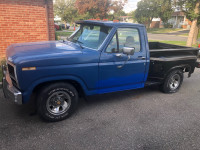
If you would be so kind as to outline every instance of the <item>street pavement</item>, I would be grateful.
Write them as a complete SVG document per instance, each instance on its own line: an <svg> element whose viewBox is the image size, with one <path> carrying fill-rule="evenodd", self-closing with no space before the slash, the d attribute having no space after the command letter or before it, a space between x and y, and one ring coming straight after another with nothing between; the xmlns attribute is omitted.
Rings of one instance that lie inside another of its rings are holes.
<svg viewBox="0 0 200 150"><path fill-rule="evenodd" d="M147 36L148 34L148 39L151 40L166 41L187 41L188 36L187 38L187 36L182 36L174 34L176 33L170 34L156 34L148 33Z"/></svg>
<svg viewBox="0 0 200 150"><path fill-rule="evenodd" d="M151 40L166 41L187 41L188 37L189 36L185 36L185 34L189 34L189 30L181 30L179 31L173 32L161 34L157 34L147 33L148 35L148 39ZM198 42L200 42L200 39L198 39Z"/></svg>
<svg viewBox="0 0 200 150"><path fill-rule="evenodd" d="M31 104L19 106L12 103L4 99L2 91L0 88L0 150L37 150L35 149L49 150L53 149L60 150L103 150L161 150L195 150L200 149L200 69L197 69L190 79L188 79L186 73L182 87L178 93L172 94L167 94L161 93L157 87L151 87L143 89L120 92L89 97L87 101L81 99L78 109L75 114L68 119L60 122L52 123L43 122L37 115L30 115L33 110Z"/></svg>

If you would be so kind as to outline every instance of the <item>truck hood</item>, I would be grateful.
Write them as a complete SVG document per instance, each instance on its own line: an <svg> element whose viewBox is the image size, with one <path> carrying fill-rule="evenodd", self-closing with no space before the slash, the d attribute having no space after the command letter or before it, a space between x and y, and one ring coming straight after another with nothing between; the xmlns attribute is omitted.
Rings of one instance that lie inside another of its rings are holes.
<svg viewBox="0 0 200 150"><path fill-rule="evenodd" d="M66 42L52 41L48 41L44 42L38 42L26 43L22 43L14 44L8 47L6 55L8 61L14 64L17 64L26 62L37 61L41 60L42 61L46 61L50 59L56 59L58 60L60 58L66 57L66 55L80 55L80 52L82 55L82 50L79 46L75 44L70 42Z"/></svg>

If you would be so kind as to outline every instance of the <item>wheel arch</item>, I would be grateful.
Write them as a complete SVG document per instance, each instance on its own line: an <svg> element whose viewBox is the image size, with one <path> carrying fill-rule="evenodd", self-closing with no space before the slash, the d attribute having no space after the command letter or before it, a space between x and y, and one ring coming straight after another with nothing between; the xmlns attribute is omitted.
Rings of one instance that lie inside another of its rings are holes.
<svg viewBox="0 0 200 150"><path fill-rule="evenodd" d="M34 87L33 92L33 93L37 93L37 91L38 91L44 87L50 84L59 83L59 82L62 83L68 83L74 86L77 91L81 96L85 96L85 93L82 86L81 85L78 81L70 79L66 79L64 80L59 80L49 81L41 83Z"/></svg>
<svg viewBox="0 0 200 150"><path fill-rule="evenodd" d="M165 74L164 79L168 76L168 74L177 69L179 69L183 71L184 72L190 72L191 70L191 66L187 64L185 64L181 65L175 66L169 69Z"/></svg>
<svg viewBox="0 0 200 150"><path fill-rule="evenodd" d="M44 87L44 86L55 83L60 82L66 82L72 84L76 89L81 96L85 96L89 92L87 87L85 83L80 79L76 77L71 76L69 77L61 77L57 78L53 77L49 78L44 78L36 81L32 84L31 85L24 93L23 96L23 103L27 103L32 96L35 95L36 95L37 91Z"/></svg>

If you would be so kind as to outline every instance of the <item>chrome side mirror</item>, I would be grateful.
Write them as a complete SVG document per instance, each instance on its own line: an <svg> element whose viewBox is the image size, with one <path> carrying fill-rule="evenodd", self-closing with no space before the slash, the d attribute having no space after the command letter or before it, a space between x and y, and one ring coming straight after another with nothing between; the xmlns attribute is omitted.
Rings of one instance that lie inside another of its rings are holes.
<svg viewBox="0 0 200 150"><path fill-rule="evenodd" d="M123 49L123 53L129 55L134 55L135 51L135 50L134 46L133 48L128 47L124 47Z"/></svg>

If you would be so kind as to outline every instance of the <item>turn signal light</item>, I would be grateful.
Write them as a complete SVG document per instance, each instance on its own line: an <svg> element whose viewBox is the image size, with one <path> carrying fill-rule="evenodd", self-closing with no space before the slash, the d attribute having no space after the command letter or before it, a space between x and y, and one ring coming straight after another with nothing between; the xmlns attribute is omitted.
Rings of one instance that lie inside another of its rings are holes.
<svg viewBox="0 0 200 150"><path fill-rule="evenodd" d="M21 71L23 71L36 70L36 67L26 67L21 69L23 70Z"/></svg>

